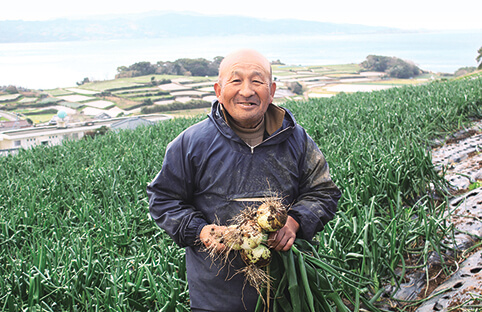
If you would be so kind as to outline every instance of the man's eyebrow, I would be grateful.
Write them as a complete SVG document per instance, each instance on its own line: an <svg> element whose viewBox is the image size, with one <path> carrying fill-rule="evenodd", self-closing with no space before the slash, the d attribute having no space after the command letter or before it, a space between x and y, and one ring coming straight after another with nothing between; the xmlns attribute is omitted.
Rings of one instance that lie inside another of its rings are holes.
<svg viewBox="0 0 482 312"><path fill-rule="evenodd" d="M232 77L235 76L239 76L240 75L239 71L235 70L233 71L232 71L230 76Z"/></svg>
<svg viewBox="0 0 482 312"><path fill-rule="evenodd" d="M258 76L263 77L263 73L261 71L255 70L250 73L250 76ZM231 72L231 77L234 76L239 76L240 74L241 73L237 70L235 70Z"/></svg>
<svg viewBox="0 0 482 312"><path fill-rule="evenodd" d="M258 71L253 71L252 76L258 76L263 77L263 76L262 72Z"/></svg>

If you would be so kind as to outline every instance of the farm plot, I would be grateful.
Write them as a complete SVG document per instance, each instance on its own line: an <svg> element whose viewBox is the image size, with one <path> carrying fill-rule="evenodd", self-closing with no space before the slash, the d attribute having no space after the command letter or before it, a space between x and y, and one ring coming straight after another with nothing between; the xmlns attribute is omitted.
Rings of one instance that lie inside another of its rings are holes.
<svg viewBox="0 0 482 312"><path fill-rule="evenodd" d="M18 100L18 103L34 103L38 100L37 99L36 97L26 97L22 98L19 102Z"/></svg>
<svg viewBox="0 0 482 312"><path fill-rule="evenodd" d="M176 83L172 83L168 84L165 84L158 86L158 88L164 91L170 91L168 92L177 91L183 91L190 90L191 88L191 87L183 85Z"/></svg>
<svg viewBox="0 0 482 312"><path fill-rule="evenodd" d="M184 91L179 91L171 92L170 94L175 97L180 97L178 96L185 97L195 97L199 98L205 95L209 95L210 94L209 92L205 92L194 90L188 90Z"/></svg>
<svg viewBox="0 0 482 312"><path fill-rule="evenodd" d="M110 80L102 81L90 82L83 85L82 88L84 90L88 90L97 92L108 91L113 91L127 89L132 89L140 87L144 87L144 84L137 83L134 79L123 78L121 79Z"/></svg>
<svg viewBox="0 0 482 312"><path fill-rule="evenodd" d="M82 103L87 106L96 108L103 109L107 108L107 107L115 105L116 104L110 101L100 100L95 100L97 101L93 101Z"/></svg>
<svg viewBox="0 0 482 312"><path fill-rule="evenodd" d="M210 95L202 97L202 100L205 101L212 102L212 101L217 99L218 98L214 95Z"/></svg>
<svg viewBox="0 0 482 312"><path fill-rule="evenodd" d="M68 114L75 114L77 113L76 109L67 106L61 105L55 105L57 106L52 106L44 108L43 110L50 109L54 109L58 111L64 111Z"/></svg>
<svg viewBox="0 0 482 312"><path fill-rule="evenodd" d="M151 126L77 141L68 141L63 145L22 150L18 155L0 158L0 279L0 308L9 311L36 310L81 311L93 310L132 311L189 311L188 287L185 274L184 250L178 246L149 219L145 187L160 169L167 144L186 128L205 117L192 119L178 118ZM452 232L445 219L447 191L446 181L434 169L429 148L434 138L442 137L482 116L482 78L469 80L440 82L419 86L408 86L367 93L341 94L330 98L286 102L284 106L288 107L325 154L334 180L343 191L337 215L316 238L318 243L311 252L316 262L338 267L343 271L323 271L330 291L316 291L299 302L303 305L294 307L287 301L283 306L288 310L309 311L308 302L324 300L332 311L336 306L327 294L334 291L341 297L348 310L394 311L408 303L393 299L393 295L401 288L407 271L414 268L426 269L431 254L444 259L449 246L441 240ZM297 279L293 271L287 271L297 283L285 291L297 292L307 285ZM352 284L366 287L349 287L346 283L348 274ZM453 269L446 263L442 269L449 274ZM279 273L274 265L270 270Z"/></svg>
<svg viewBox="0 0 482 312"><path fill-rule="evenodd" d="M5 95L0 95L0 102L5 102L14 101L22 96L20 95L22 94L9 94Z"/></svg>
<svg viewBox="0 0 482 312"><path fill-rule="evenodd" d="M211 86L209 87L204 87L196 89L197 90L202 92L213 93L214 91L213 92L214 88Z"/></svg>
<svg viewBox="0 0 482 312"><path fill-rule="evenodd" d="M78 88L69 88L65 90L67 90L74 93L86 95L93 95L99 93L98 91L89 90Z"/></svg>
<svg viewBox="0 0 482 312"><path fill-rule="evenodd" d="M192 87L191 88L200 90L202 89L206 89L210 91L215 90L213 89L214 83L215 82L211 81L209 82L191 83L185 85L190 87Z"/></svg>
<svg viewBox="0 0 482 312"><path fill-rule="evenodd" d="M175 102L176 101L172 99L170 100L160 100L153 103L156 105L164 105L171 104Z"/></svg>
<svg viewBox="0 0 482 312"><path fill-rule="evenodd" d="M96 116L100 115L104 113L108 115L112 118L116 117L121 113L125 114L127 112L117 107L114 107L110 109L106 110L93 107L87 107L81 110L82 114L83 114L87 116Z"/></svg>
<svg viewBox="0 0 482 312"><path fill-rule="evenodd" d="M83 95L77 95L76 94L72 95L58 96L57 98L70 102L81 102L94 100L96 98L92 97Z"/></svg>

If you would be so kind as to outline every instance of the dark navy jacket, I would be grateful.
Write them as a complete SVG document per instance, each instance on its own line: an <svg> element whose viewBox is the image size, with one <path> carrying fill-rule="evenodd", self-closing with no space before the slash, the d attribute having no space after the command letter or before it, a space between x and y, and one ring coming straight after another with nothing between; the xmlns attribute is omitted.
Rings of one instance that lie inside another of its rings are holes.
<svg viewBox="0 0 482 312"><path fill-rule="evenodd" d="M147 188L151 215L157 224L168 233L179 246L186 247L186 262L191 308L212 311L253 311L257 300L256 290L245 284L243 276L235 271L244 265L239 256L232 259L232 265L213 264L207 254L199 250L199 234L203 226L214 223L225 225L241 210L266 196L277 194L290 208L290 213L300 224L299 237L310 240L334 216L341 193L330 178L328 166L322 153L302 127L297 125L291 113L286 110L282 127L268 137L260 144L252 148L239 138L225 121L219 103L215 101L208 119L202 121L185 130L168 146L161 170Z"/></svg>

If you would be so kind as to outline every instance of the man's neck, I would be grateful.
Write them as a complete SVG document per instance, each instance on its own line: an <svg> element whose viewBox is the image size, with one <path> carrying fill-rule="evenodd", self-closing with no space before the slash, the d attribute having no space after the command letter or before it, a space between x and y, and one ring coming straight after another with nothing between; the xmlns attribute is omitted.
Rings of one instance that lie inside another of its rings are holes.
<svg viewBox="0 0 482 312"><path fill-rule="evenodd" d="M255 146L259 144L263 141L265 130L265 123L263 117L260 122L253 128L246 128L242 127L235 122L227 113L226 118L228 124L239 137L246 143L250 146Z"/></svg>

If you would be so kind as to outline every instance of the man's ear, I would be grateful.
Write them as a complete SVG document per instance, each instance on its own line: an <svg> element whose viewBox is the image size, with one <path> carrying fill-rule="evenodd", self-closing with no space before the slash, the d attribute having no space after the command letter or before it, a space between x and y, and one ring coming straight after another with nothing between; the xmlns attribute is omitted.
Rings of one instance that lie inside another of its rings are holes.
<svg viewBox="0 0 482 312"><path fill-rule="evenodd" d="M216 82L214 85L214 87L215 93L217 98L219 99L221 95L221 90L222 88L219 83Z"/></svg>
<svg viewBox="0 0 482 312"><path fill-rule="evenodd" d="M275 94L276 88L276 83L274 82L271 83L270 94L273 99Z"/></svg>

